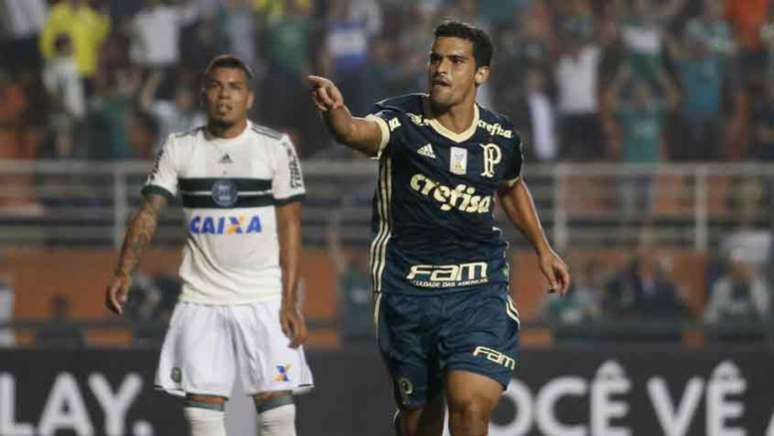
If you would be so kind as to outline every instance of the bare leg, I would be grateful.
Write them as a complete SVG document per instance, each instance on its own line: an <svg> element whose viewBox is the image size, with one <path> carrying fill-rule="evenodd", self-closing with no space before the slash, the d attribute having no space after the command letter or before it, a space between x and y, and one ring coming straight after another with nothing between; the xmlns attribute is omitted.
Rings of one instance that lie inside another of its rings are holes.
<svg viewBox="0 0 774 436"><path fill-rule="evenodd" d="M450 418L449 427L452 436L486 436L492 411L497 404L503 392L503 387L499 382L479 374L465 371L452 371L448 374L446 384Z"/></svg>
<svg viewBox="0 0 774 436"><path fill-rule="evenodd" d="M445 401L441 393L427 403L424 407L417 409L400 409L399 416L396 424L398 432L396 436L442 436L445 413Z"/></svg>

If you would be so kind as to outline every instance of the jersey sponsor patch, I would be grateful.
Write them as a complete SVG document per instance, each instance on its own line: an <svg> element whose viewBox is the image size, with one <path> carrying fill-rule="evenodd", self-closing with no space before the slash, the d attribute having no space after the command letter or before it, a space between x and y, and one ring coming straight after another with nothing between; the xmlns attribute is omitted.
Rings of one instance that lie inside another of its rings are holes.
<svg viewBox="0 0 774 436"><path fill-rule="evenodd" d="M450 160L450 167L449 169L451 173L459 175L466 175L467 169L467 150L463 148L457 147L451 147Z"/></svg>
<svg viewBox="0 0 774 436"><path fill-rule="evenodd" d="M191 220L189 226L190 233L195 235L202 234L225 235L247 234L258 233L262 232L262 226L260 216L256 215L249 217L244 215L232 216L223 216L217 217L202 215L194 215Z"/></svg>
<svg viewBox="0 0 774 436"><path fill-rule="evenodd" d="M481 214L490 212L492 200L490 196L482 195L477 195L476 187L460 184L453 188L439 183L421 174L415 174L410 181L410 187L417 192L440 203L440 209L445 212L455 209L463 212L472 213L479 213Z"/></svg>

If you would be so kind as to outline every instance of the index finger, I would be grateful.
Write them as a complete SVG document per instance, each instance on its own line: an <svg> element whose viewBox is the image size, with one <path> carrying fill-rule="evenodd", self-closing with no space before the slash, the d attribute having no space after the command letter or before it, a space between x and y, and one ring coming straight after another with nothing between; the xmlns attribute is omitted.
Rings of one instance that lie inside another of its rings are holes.
<svg viewBox="0 0 774 436"><path fill-rule="evenodd" d="M314 75L308 75L307 78L307 82L311 85L315 86L316 87L324 86L329 80L323 77Z"/></svg>

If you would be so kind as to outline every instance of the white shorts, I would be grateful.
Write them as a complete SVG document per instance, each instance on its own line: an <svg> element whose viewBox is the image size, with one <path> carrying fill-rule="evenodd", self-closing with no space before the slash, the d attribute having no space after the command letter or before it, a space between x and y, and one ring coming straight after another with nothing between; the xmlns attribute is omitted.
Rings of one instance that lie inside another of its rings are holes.
<svg viewBox="0 0 774 436"><path fill-rule="evenodd" d="M230 397L235 379L238 373L245 394L252 395L263 392L280 391L297 391L311 388L314 382L302 348L293 349L288 346L289 340L282 332L279 320L280 300L234 305L208 305L179 301L174 310L161 352L155 383L157 388L178 396L194 394Z"/></svg>

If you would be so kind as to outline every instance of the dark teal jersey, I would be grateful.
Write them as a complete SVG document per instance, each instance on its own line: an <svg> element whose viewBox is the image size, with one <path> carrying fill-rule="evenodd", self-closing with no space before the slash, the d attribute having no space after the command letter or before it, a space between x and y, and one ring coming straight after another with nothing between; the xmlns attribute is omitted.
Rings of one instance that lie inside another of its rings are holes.
<svg viewBox="0 0 774 436"><path fill-rule="evenodd" d="M521 139L509 119L476 105L474 121L467 131L458 134L451 132L429 115L427 95L411 94L379 102L368 118L378 120L382 133L379 178L373 204L371 259L372 276L376 292L418 293L468 290L484 284L508 283L506 254L507 245L495 223L493 212L498 189L520 179L523 161Z"/></svg>

